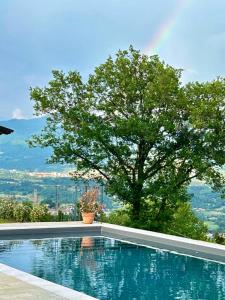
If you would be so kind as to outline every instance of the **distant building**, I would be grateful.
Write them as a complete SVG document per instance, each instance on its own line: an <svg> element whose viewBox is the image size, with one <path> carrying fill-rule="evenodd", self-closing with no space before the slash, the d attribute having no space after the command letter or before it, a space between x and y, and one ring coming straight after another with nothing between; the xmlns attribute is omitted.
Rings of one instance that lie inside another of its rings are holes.
<svg viewBox="0 0 225 300"><path fill-rule="evenodd" d="M3 134L11 134L13 131L14 130L1 126L0 127L0 135Z"/></svg>
<svg viewBox="0 0 225 300"><path fill-rule="evenodd" d="M38 196L37 189L34 189L33 194L33 202L34 204L38 204L39 202Z"/></svg>

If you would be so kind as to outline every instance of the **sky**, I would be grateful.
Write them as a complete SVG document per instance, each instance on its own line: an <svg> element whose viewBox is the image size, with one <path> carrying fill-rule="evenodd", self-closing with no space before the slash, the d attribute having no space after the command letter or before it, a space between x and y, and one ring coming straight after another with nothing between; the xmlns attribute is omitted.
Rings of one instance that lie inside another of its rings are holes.
<svg viewBox="0 0 225 300"><path fill-rule="evenodd" d="M218 76L225 76L225 0L0 0L0 120L15 118L31 118L33 113L32 104L29 98L29 87L44 86L51 78L51 71L57 69L65 71L77 70L86 78L97 66L105 61L107 57L121 49L127 49L131 44L142 52L150 55L157 54L167 63L175 67L184 69L182 82L212 80Z"/></svg>

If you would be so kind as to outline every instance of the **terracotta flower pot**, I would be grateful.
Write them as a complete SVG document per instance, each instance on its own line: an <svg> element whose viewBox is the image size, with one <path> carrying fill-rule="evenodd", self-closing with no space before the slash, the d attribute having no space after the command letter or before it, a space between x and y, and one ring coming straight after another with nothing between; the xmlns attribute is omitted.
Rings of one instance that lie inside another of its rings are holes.
<svg viewBox="0 0 225 300"><path fill-rule="evenodd" d="M88 213L82 212L83 223L86 224L92 224L94 220L95 214L96 213L90 213L92 212Z"/></svg>

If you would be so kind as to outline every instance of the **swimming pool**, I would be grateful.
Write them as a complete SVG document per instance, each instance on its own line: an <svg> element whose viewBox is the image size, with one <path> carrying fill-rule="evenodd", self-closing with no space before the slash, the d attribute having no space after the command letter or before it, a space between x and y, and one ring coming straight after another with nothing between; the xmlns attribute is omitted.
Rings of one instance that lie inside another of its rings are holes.
<svg viewBox="0 0 225 300"><path fill-rule="evenodd" d="M178 254L171 252L130 243L111 238L99 236L87 236L85 237L68 237L26 240L4 240L0 241L0 262L42 278L87 294L102 300L115 299L136 299L146 300L152 299L156 300L160 299L225 299L225 264Z"/></svg>

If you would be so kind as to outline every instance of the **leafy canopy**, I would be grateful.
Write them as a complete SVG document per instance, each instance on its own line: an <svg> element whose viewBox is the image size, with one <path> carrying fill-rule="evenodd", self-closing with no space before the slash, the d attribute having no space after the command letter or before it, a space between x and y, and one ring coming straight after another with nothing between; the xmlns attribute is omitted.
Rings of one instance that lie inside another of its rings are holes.
<svg viewBox="0 0 225 300"><path fill-rule="evenodd" d="M169 206L172 209L176 207L178 201L186 201L188 197L186 189L192 178L204 180L220 192L225 182L219 170L225 162L225 78L219 78L211 82L181 84L181 75L182 71L165 64L156 56L149 57L130 47L128 51L119 51L114 58L110 57L91 74L87 81L82 80L81 75L75 71L65 74L60 71L53 71L53 78L45 88L31 88L31 98L34 102L34 107L37 115L47 115L46 126L41 135L32 137L31 145L51 146L53 150L51 162L69 163L74 165L76 169L86 172L94 169L106 183L110 193L116 195L119 199L132 206L134 218L138 219L140 212L144 205L146 197L150 197L154 210L155 217L159 218Z"/></svg>

